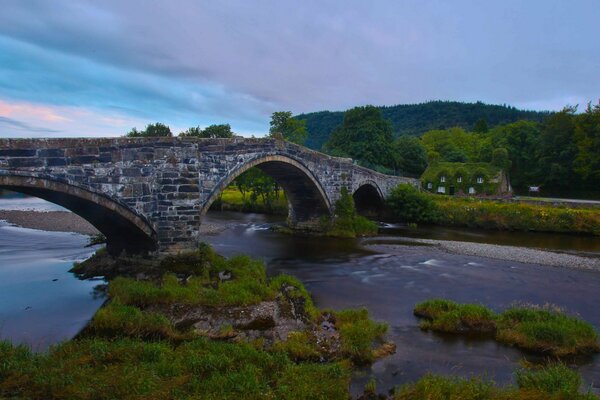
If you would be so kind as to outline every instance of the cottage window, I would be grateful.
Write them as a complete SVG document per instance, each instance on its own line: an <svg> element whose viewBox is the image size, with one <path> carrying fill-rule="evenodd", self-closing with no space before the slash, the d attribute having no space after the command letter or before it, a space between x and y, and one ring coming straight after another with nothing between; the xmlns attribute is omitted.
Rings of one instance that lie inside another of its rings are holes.
<svg viewBox="0 0 600 400"><path fill-rule="evenodd" d="M474 187L469 187L468 192L470 194L475 194L476 192Z"/></svg>
<svg viewBox="0 0 600 400"><path fill-rule="evenodd" d="M440 193L445 193L445 188L444 186L440 186L437 188L437 192Z"/></svg>
<svg viewBox="0 0 600 400"><path fill-rule="evenodd" d="M441 176L440 181L441 183L445 183L446 181L446 180L445 176Z"/></svg>
<svg viewBox="0 0 600 400"><path fill-rule="evenodd" d="M457 182L460 183L462 182L462 176L458 176L457 178Z"/></svg>
<svg viewBox="0 0 600 400"><path fill-rule="evenodd" d="M477 183L479 183L479 184L483 183L484 180L482 176L478 176L477 179Z"/></svg>
<svg viewBox="0 0 600 400"><path fill-rule="evenodd" d="M431 182L429 182L428 184L427 182L427 187L428 189L432 189L432 187L433 187Z"/></svg>

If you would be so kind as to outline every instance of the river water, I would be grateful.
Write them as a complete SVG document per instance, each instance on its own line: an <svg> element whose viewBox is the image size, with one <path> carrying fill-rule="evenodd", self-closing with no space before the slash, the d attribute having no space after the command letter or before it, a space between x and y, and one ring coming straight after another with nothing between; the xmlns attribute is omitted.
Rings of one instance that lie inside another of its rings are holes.
<svg viewBox="0 0 600 400"><path fill-rule="evenodd" d="M225 231L205 238L223 255L248 254L265 260L269 274L288 273L302 280L313 296L317 306L323 308L367 307L375 319L389 322L388 339L397 344L397 353L356 372L351 388L356 394L372 376L377 380L379 390L387 390L399 384L418 378L427 372L467 375L484 373L501 383L511 383L513 372L524 357L536 360L520 351L485 340L467 339L419 331L418 320L411 314L415 303L433 297L443 297L462 302L478 302L499 310L517 302L558 305L600 327L600 273L556 268L446 253L429 246L400 246L392 250L367 246L375 241L401 244L400 234L432 237L443 236L456 240L458 233L468 236L476 235L479 241L498 241L494 236L460 230L452 235L446 230L427 229L408 232L392 227L376 239L348 240L288 236L268 229L277 220L263 215L222 212L207 215L206 222L228 226ZM80 281L67 272L74 261L85 259L94 250L84 247L88 237L69 233L45 232L15 227L0 221L0 337L28 344L38 350L44 350L49 345L72 337L85 325L104 300L93 290L101 281ZM600 386L600 356L573 360L588 385ZM600 245L595 238L586 238L578 244L557 246L563 250L579 250L591 256L600 256ZM555 247L542 236L524 234L517 242L546 247ZM0 209L6 204L0 199Z"/></svg>

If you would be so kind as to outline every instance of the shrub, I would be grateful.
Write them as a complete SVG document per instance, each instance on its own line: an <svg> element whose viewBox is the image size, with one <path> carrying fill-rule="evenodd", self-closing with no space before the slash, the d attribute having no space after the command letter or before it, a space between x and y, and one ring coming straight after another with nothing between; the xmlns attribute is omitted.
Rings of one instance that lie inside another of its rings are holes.
<svg viewBox="0 0 600 400"><path fill-rule="evenodd" d="M389 208L395 217L406 222L434 222L438 220L438 213L437 208L430 195L422 192L413 186L406 184L401 184L394 188L391 192L386 201Z"/></svg>
<svg viewBox="0 0 600 400"><path fill-rule="evenodd" d="M354 362L358 364L363 364L372 362L374 358L372 349L374 341L381 339L387 331L388 327L386 323L378 323L370 319L367 309L346 310L335 312L335 325L340 333L341 345L342 352Z"/></svg>

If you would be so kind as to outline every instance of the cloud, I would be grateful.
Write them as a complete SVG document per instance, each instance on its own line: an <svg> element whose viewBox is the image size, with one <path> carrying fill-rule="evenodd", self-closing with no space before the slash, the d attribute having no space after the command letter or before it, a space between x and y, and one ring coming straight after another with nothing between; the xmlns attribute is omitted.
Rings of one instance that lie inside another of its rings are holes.
<svg viewBox="0 0 600 400"><path fill-rule="evenodd" d="M0 98L120 112L148 123L159 120L179 126L228 122L239 132L264 133L268 128L269 114L278 110L291 110L296 113L324 109L342 109L361 104L396 104L441 99L529 105L533 108L556 107L555 99L594 99L599 91L600 41L594 41L600 10L595 0L581 0L576 7L567 2L513 0L479 3L465 0L412 2L316 1L208 1L186 0L159 2L136 0L76 1L4 0L0 17Z"/></svg>
<svg viewBox="0 0 600 400"><path fill-rule="evenodd" d="M11 130L15 129L19 131L23 131L27 133L49 133L51 134L60 133L61 131L53 129L32 126L22 121L20 121L6 117L0 116L0 125L4 125L6 129L0 128L0 132L4 131L5 129L10 131Z"/></svg>

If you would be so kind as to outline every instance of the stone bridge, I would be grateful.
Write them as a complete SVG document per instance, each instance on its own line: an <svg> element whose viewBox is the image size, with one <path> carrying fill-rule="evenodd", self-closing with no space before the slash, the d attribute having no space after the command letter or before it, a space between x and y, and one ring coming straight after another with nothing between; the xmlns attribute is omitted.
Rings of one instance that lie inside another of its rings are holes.
<svg viewBox="0 0 600 400"><path fill-rule="evenodd" d="M274 139L118 138L87 138L83 139L0 139L0 187L42 198L67 208L87 220L106 236L109 251L149 251L174 252L195 246L200 240L200 226L203 216L222 191L240 174L252 167L257 167L275 179L284 190L289 203L288 223L295 228L310 229L321 216L330 215L343 185L353 194L358 210L377 209L392 187L400 183L419 184L415 179L385 175L354 165L350 159L331 157L288 142Z"/></svg>

